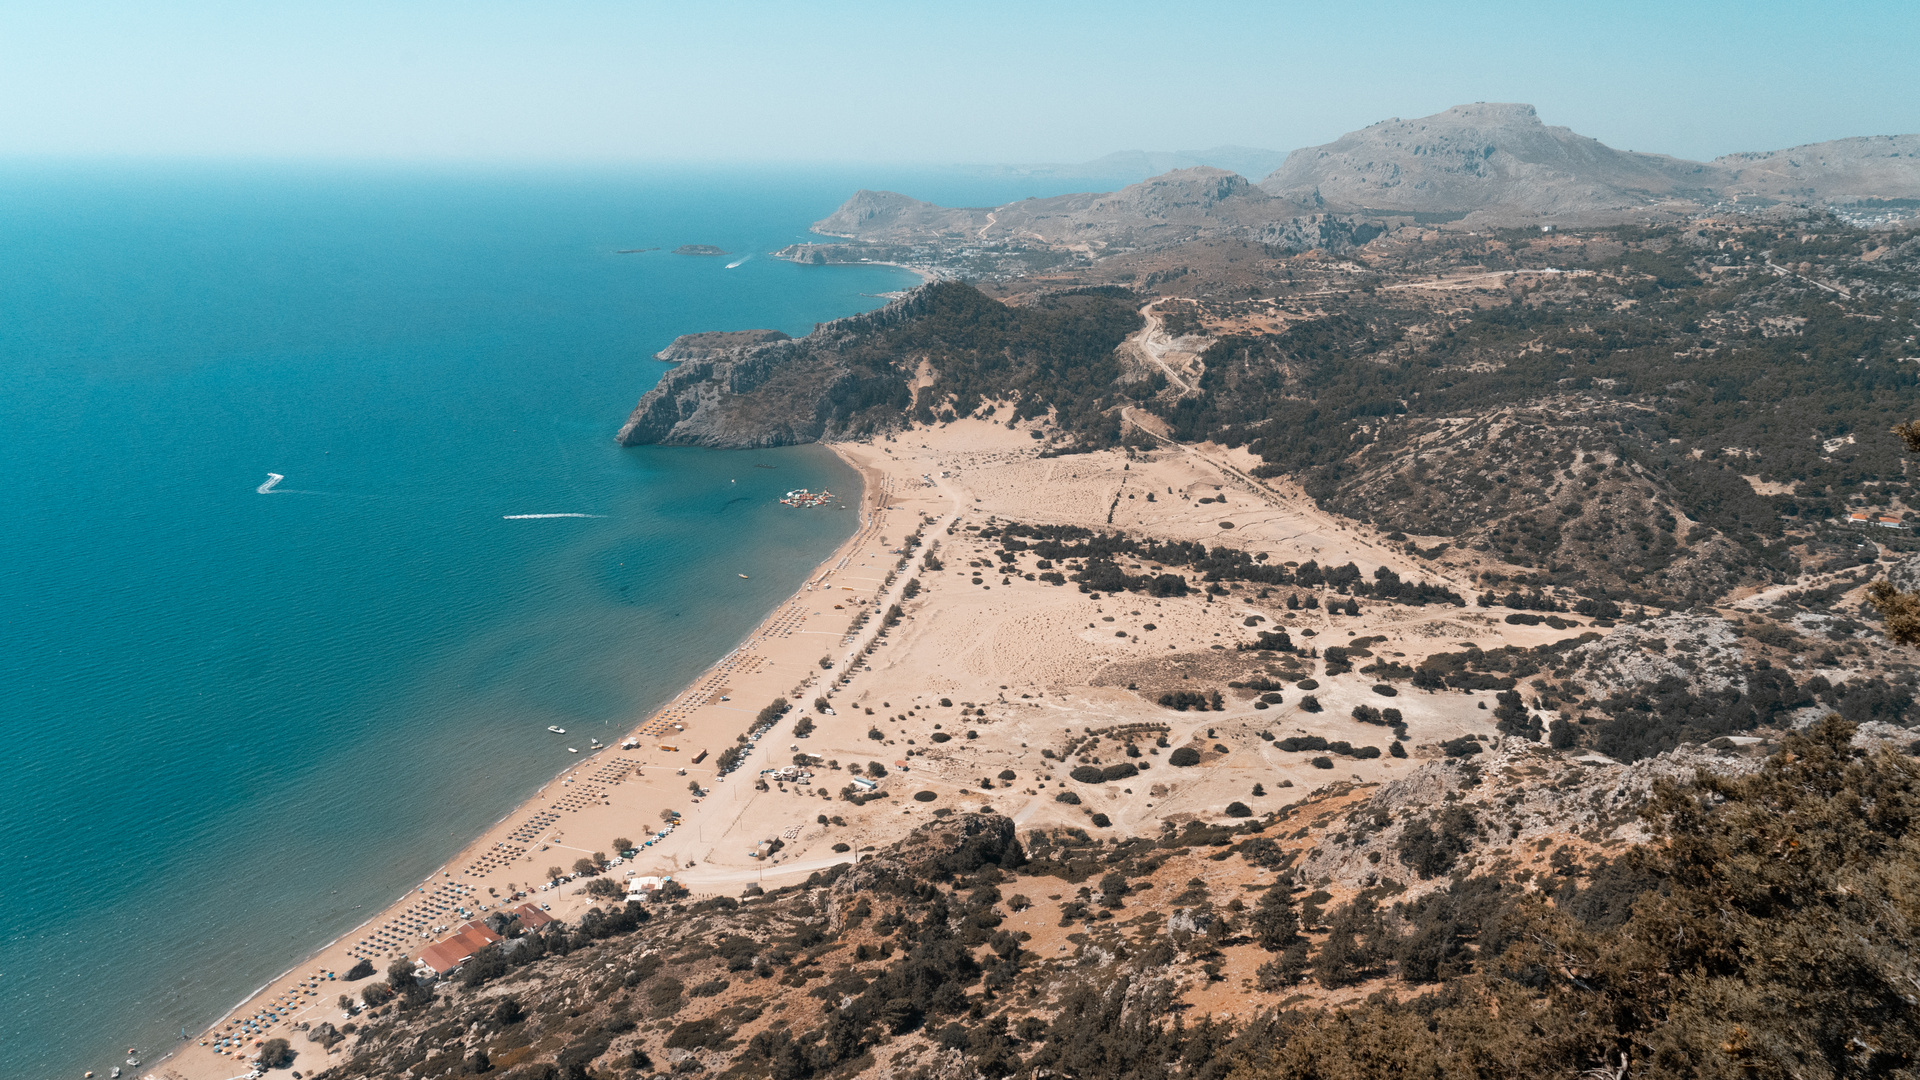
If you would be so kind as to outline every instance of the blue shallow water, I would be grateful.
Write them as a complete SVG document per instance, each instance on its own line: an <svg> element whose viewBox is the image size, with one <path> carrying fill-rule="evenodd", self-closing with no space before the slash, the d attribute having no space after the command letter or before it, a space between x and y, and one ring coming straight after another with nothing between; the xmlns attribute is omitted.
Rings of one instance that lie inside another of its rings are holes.
<svg viewBox="0 0 1920 1080"><path fill-rule="evenodd" d="M682 331L769 326L804 334L814 322L868 308L913 279L889 268L805 268L765 258L857 187L854 176L645 176L12 167L0 170L0 784L0 859L6 914L0 950L0 1077L74 1076L114 1064L132 1044L149 1059L407 888L564 764L546 724L615 733L730 648L854 527L854 510L790 511L773 500L792 486L856 491L855 476L818 447L751 453L615 447L610 435L664 366L648 357ZM917 194L979 204L1031 193L974 178L900 177ZM707 259L614 250L710 242L752 259ZM286 476L272 495L255 492L270 471ZM534 512L601 517L503 521Z"/></svg>

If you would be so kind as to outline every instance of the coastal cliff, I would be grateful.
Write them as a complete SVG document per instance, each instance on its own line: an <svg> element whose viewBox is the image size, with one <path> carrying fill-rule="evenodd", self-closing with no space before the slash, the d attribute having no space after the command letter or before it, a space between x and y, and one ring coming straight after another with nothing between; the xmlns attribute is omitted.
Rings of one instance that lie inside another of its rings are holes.
<svg viewBox="0 0 1920 1080"><path fill-rule="evenodd" d="M884 395L889 399L908 397L905 382L889 371L856 370L843 348L865 335L913 317L927 306L930 286L923 286L880 309L821 324L806 338L750 336L780 333L775 331L683 335L657 357L681 362L642 397L616 438L624 446L653 444L745 448L801 444L819 440L868 409L861 407L862 390L877 379L899 385Z"/></svg>
<svg viewBox="0 0 1920 1080"><path fill-rule="evenodd" d="M925 284L877 310L821 324L806 338L687 350L684 361L644 395L617 436L622 445L658 444L750 448L806 443L826 438L861 437L914 422L930 423L972 413L988 401L1011 402L1016 419L1046 416L1084 443L1117 438L1117 422L1108 414L1121 370L1113 352L1141 323L1134 293L1118 288L1075 289L1044 295L1018 308L1003 304L959 281Z"/></svg>

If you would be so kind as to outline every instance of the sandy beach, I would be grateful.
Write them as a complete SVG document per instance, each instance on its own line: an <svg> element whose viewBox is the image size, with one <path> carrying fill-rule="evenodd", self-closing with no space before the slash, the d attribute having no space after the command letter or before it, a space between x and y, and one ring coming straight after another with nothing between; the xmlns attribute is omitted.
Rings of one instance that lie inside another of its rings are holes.
<svg viewBox="0 0 1920 1080"><path fill-rule="evenodd" d="M1370 639L1371 654L1403 664L1465 645L1538 644L1579 632L1509 625L1476 608L1365 603L1359 616L1285 607L1288 590L1235 586L1223 595L1091 594L1036 578L1031 552L1004 566L978 530L997 522L1074 525L1244 548L1274 559L1392 568L1404 578L1444 582L1467 596L1472 563L1459 551L1432 563L1364 527L1323 512L1286 482L1252 480L1245 455L1203 445L1043 458L1030 430L970 419L832 448L862 473L861 527L742 643L667 704L603 750L570 733L552 738L581 752L567 769L392 905L270 984L146 1074L169 1080L228 1080L266 1038L290 1038L303 1074L323 1069L331 1052L305 1038L303 1025L348 1022L337 1001L379 978L347 983L343 975L364 957L378 970L444 940L468 921L527 902L570 922L594 903L578 880L547 888L550 867L564 871L627 838L642 846L607 876L670 875L698 897L788 883L898 838L936 812L991 808L1028 826L1087 825L1098 812L1117 833L1155 832L1166 822L1218 817L1235 800L1268 810L1335 782L1375 785L1405 774L1445 738L1493 731L1486 695L1405 691L1387 700L1361 672L1327 676L1321 663L1240 650L1263 627L1284 626L1301 647ZM1350 717L1355 704L1399 707L1411 732L1410 757L1341 758L1331 771L1260 737L1304 734L1385 747L1392 735ZM1290 686L1277 706L1237 689L1218 711L1173 711L1154 700L1166 689L1223 687L1250 669L1292 681L1316 677L1319 712L1300 709L1303 694ZM1157 741L1131 781L1098 785L1077 802L1060 801L1069 760L1126 761L1110 729L1147 730ZM719 777L714 762L776 697L793 704L731 776ZM818 759L806 780L761 779L761 772L795 765L798 753ZM858 768L881 796L859 806L841 797ZM1204 767L1172 768L1166 754L1194 746ZM804 739L793 732L803 714L817 725ZM898 603L903 617L889 628L885 613Z"/></svg>

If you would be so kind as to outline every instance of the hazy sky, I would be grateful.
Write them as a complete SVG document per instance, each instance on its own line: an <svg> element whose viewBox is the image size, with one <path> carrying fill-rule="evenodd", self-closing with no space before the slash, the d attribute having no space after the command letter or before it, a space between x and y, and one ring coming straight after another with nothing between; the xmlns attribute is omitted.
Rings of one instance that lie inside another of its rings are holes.
<svg viewBox="0 0 1920 1080"><path fill-rule="evenodd" d="M1622 148L1698 157L1854 135L1920 131L1919 3L1776 2L1456 3L881 3L414 0L375 4L356 0L0 0L0 155L350 158L540 162L670 161L946 162L1079 161L1120 149L1195 149L1228 142L1283 150L1319 142L1389 116L1414 117L1475 100L1533 102L1543 118Z"/></svg>

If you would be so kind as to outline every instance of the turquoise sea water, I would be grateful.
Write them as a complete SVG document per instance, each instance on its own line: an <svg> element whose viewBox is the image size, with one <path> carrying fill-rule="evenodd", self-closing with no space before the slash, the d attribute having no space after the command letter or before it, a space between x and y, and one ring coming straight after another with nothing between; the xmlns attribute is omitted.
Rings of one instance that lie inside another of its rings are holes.
<svg viewBox="0 0 1920 1080"><path fill-rule="evenodd" d="M112 1066L134 1045L147 1061L413 884L566 763L546 724L613 733L673 693L737 641L854 527L855 510L792 511L773 500L792 486L857 491L855 476L818 447L754 453L615 447L610 436L664 367L649 355L682 331L770 326L800 335L815 322L869 308L914 279L890 268L805 268L766 258L873 175L580 175L14 166L0 169L0 850L7 913L0 952L0 1077L56 1077ZM895 178L912 193L975 205L1032 193L1011 182L925 174ZM669 255L681 243L712 243L737 254L724 260ZM503 521L535 512L597 517Z"/></svg>

